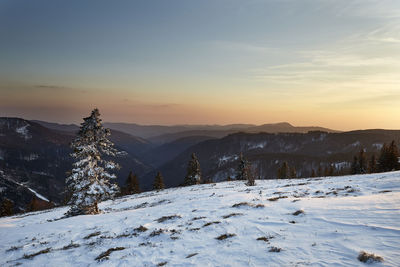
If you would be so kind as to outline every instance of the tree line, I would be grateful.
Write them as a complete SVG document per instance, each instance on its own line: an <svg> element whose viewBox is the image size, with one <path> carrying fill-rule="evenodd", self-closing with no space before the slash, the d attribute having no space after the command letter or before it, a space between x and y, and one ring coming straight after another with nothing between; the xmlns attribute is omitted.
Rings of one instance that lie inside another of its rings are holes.
<svg viewBox="0 0 400 267"><path fill-rule="evenodd" d="M385 143L382 147L380 153L377 158L375 154L371 155L370 159L368 161L365 154L365 150L361 149L359 153L353 157L353 161L351 165L351 174L362 174L369 173L386 172L391 171L400 170L400 161L399 163L400 156L398 148L394 140L388 145Z"/></svg>

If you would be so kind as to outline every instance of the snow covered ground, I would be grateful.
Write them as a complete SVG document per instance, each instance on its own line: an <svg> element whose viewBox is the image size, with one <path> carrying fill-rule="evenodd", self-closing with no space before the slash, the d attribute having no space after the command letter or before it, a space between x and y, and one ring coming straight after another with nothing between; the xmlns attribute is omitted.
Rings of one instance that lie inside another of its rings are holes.
<svg viewBox="0 0 400 267"><path fill-rule="evenodd" d="M158 192L148 192L101 203L100 208L105 212L99 215L75 217L60 219L68 208L61 208L0 219L0 266L24 265L29 266L201 266L367 266L357 259L359 252L364 251L383 257L384 262L367 264L373 266L400 266L400 172L379 174L307 179L256 181L256 186L248 187L239 181L170 189Z"/></svg>

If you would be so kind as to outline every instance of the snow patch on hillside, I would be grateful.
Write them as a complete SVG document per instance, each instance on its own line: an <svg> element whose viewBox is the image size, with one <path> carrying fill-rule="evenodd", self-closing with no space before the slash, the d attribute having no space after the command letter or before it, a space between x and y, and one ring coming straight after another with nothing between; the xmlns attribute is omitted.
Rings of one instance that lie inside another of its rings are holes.
<svg viewBox="0 0 400 267"><path fill-rule="evenodd" d="M225 155L221 157L218 160L218 166L221 166L229 162L236 161L239 157L236 155Z"/></svg>
<svg viewBox="0 0 400 267"><path fill-rule="evenodd" d="M271 180L257 180L254 187L246 187L243 181L226 182L148 192L100 203L103 214L62 218L68 207L0 219L0 266L24 265L35 266L153 266L164 264L168 266L366 266L356 258L361 250L383 256L384 262L373 266L398 266L400 259L400 172L378 174L322 178Z"/></svg>
<svg viewBox="0 0 400 267"><path fill-rule="evenodd" d="M31 154L23 156L22 159L26 161L31 161L35 160L39 158L39 155L34 153L31 153Z"/></svg>
<svg viewBox="0 0 400 267"><path fill-rule="evenodd" d="M335 168L340 170L341 169L345 169L350 167L351 165L351 163L349 162L336 162L338 163L334 163L334 166Z"/></svg>
<svg viewBox="0 0 400 267"><path fill-rule="evenodd" d="M262 149L268 144L265 140L264 142L254 143L248 143L249 150L258 149Z"/></svg>
<svg viewBox="0 0 400 267"><path fill-rule="evenodd" d="M371 145L375 148L375 149L380 150L382 149L383 145L382 143L375 143Z"/></svg>
<svg viewBox="0 0 400 267"><path fill-rule="evenodd" d="M38 193L34 190L28 187L26 188L37 196L35 197L39 197L38 198L48 202L50 202L49 200L42 195Z"/></svg>
<svg viewBox="0 0 400 267"><path fill-rule="evenodd" d="M16 130L15 131L22 136L25 140L29 140L31 137L27 128L28 128L29 124L27 124L21 127L16 128Z"/></svg>

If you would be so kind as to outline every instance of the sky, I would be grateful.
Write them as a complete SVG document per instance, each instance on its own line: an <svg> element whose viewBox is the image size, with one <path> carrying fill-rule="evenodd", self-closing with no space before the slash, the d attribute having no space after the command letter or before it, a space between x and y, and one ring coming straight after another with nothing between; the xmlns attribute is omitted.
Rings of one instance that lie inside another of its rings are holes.
<svg viewBox="0 0 400 267"><path fill-rule="evenodd" d="M129 1L83 0L0 0L0 115L67 123L79 123L94 107L98 107L104 121L129 122L144 124L218 124L247 123L260 124L286 121L298 126L316 125L341 130L376 128L400 129L400 0L270 0L158 0Z"/></svg>

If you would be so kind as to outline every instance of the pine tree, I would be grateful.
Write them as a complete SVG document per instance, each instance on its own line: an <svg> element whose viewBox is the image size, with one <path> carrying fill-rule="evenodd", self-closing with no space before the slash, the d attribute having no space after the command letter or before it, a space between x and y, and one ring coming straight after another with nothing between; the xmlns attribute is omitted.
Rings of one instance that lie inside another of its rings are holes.
<svg viewBox="0 0 400 267"><path fill-rule="evenodd" d="M290 178L297 178L297 176L296 169L293 167L291 167L290 170Z"/></svg>
<svg viewBox="0 0 400 267"><path fill-rule="evenodd" d="M388 163L387 161L388 167L388 171L398 170L400 168L399 159L399 152L396 144L395 141L392 141L389 147L388 152Z"/></svg>
<svg viewBox="0 0 400 267"><path fill-rule="evenodd" d="M312 169L311 173L311 177L316 177L316 173L314 169Z"/></svg>
<svg viewBox="0 0 400 267"><path fill-rule="evenodd" d="M361 149L359 153L358 161L359 160L358 166L359 170L358 170L359 172L357 173L365 174L367 171L367 162L365 154L364 149Z"/></svg>
<svg viewBox="0 0 400 267"><path fill-rule="evenodd" d="M324 171L324 177L328 177L329 175L329 169L326 165Z"/></svg>
<svg viewBox="0 0 400 267"><path fill-rule="evenodd" d="M321 165L319 165L318 170L318 177L322 177L323 175L322 169Z"/></svg>
<svg viewBox="0 0 400 267"><path fill-rule="evenodd" d="M244 157L242 153L240 153L239 160L239 164L236 171L236 180L248 180L251 175L250 171L250 167L248 162L246 158Z"/></svg>
<svg viewBox="0 0 400 267"><path fill-rule="evenodd" d="M278 167L278 171L277 175L278 179L284 179L289 178L289 166L287 162L285 162L287 161L283 162L281 167L279 169Z"/></svg>
<svg viewBox="0 0 400 267"><path fill-rule="evenodd" d="M375 155L372 155L372 156L369 162L368 163L368 173L373 173L377 172L377 167Z"/></svg>
<svg viewBox="0 0 400 267"><path fill-rule="evenodd" d="M118 185L110 183L110 179L116 179L115 175L107 172L120 166L111 160L102 159L102 156L113 157L119 152L114 148L112 142L108 140L108 136L111 134L109 129L105 129L102 125L99 111L96 107L91 113L89 117L84 118L77 136L71 145L73 149L72 157L76 158L71 174L66 180L68 188L72 195L69 203L72 206L66 215L93 214L99 213L97 203L100 201L113 198L119 190Z"/></svg>
<svg viewBox="0 0 400 267"><path fill-rule="evenodd" d="M10 216L14 214L14 205L13 201L10 200L6 198L4 198L1 203L0 206L0 217L5 216Z"/></svg>
<svg viewBox="0 0 400 267"><path fill-rule="evenodd" d="M158 172L156 176L154 181L153 188L155 190L161 190L165 188L164 182L163 181L163 177L161 173L162 172Z"/></svg>
<svg viewBox="0 0 400 267"><path fill-rule="evenodd" d="M335 167L332 163L329 168L328 175L329 176L334 176L335 174Z"/></svg>
<svg viewBox="0 0 400 267"><path fill-rule="evenodd" d="M128 195L140 193L141 191L139 184L139 182L136 174L133 174L133 173L131 170L125 182L125 186L122 190L124 195Z"/></svg>
<svg viewBox="0 0 400 267"><path fill-rule="evenodd" d="M249 186L254 186L255 184L255 176L253 172L251 170L249 165L247 169L247 175L246 173L247 178L247 182L246 185Z"/></svg>
<svg viewBox="0 0 400 267"><path fill-rule="evenodd" d="M354 156L353 158L353 162L351 166L351 174L356 174L360 173L359 162L357 156Z"/></svg>
<svg viewBox="0 0 400 267"><path fill-rule="evenodd" d="M391 171L400 169L399 156L399 152L396 144L393 140L389 146L385 144L384 144L381 150L380 156L378 160L378 171L383 172Z"/></svg>
<svg viewBox="0 0 400 267"><path fill-rule="evenodd" d="M380 172L384 172L389 170L390 166L388 166L389 153L389 149L387 145L385 144L383 144L378 161L378 171Z"/></svg>
<svg viewBox="0 0 400 267"><path fill-rule="evenodd" d="M184 180L184 185L187 186L191 185L200 184L202 180L200 165L200 164L194 152L193 154L192 152L191 159L188 164L187 170L187 174Z"/></svg>

